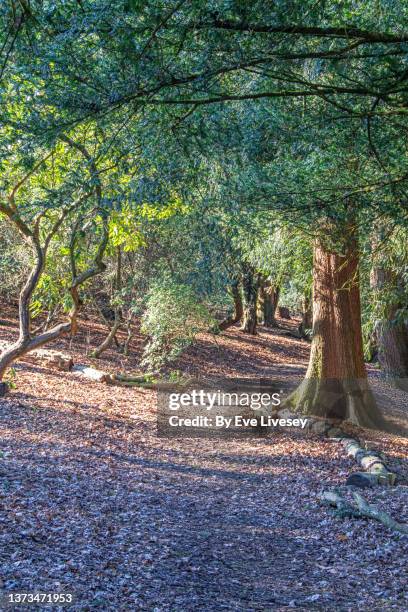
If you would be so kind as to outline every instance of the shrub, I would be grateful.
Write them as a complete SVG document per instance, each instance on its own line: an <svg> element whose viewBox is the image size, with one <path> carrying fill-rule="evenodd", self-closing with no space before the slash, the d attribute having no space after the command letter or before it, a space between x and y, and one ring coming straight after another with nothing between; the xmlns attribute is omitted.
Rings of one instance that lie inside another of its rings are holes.
<svg viewBox="0 0 408 612"><path fill-rule="evenodd" d="M159 371L163 366L177 358L184 349L192 343L199 332L205 331L214 326L215 322L205 305L199 303L193 290L189 286L177 283L169 279L162 279L151 287L148 293L145 313L142 318L141 332L149 337L143 354L142 365L150 371Z"/></svg>

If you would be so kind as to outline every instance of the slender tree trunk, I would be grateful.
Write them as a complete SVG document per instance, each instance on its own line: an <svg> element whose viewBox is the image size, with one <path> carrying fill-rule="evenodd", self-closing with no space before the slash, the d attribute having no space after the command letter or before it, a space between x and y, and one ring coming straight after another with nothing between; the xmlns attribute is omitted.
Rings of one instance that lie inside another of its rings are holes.
<svg viewBox="0 0 408 612"><path fill-rule="evenodd" d="M239 281L236 281L231 288L232 295L234 303L234 318L235 322L239 322L243 316L243 304L241 291Z"/></svg>
<svg viewBox="0 0 408 612"><path fill-rule="evenodd" d="M101 354L109 348L114 340L117 333L121 324L121 321L118 309L115 309L115 319L113 325L110 330L108 334L101 344L100 344L98 348L91 352L91 356L95 358L99 358Z"/></svg>
<svg viewBox="0 0 408 612"><path fill-rule="evenodd" d="M42 346L68 332L72 334L76 333L77 327L77 317L81 303L79 296L78 289L85 281L105 270L105 265L102 260L106 247L108 239L107 221L104 221L103 234L92 265L77 276L73 273L72 283L70 289L73 305L68 316L68 321L56 325L52 328L38 335L32 335L31 331L30 306L33 293L37 286L44 268L48 244L53 234L48 235L45 246L41 247L38 236L34 234L30 237L35 257L35 263L20 293L19 302L19 339L8 347L0 355L0 382L4 377L5 373L14 361L29 352Z"/></svg>
<svg viewBox="0 0 408 612"><path fill-rule="evenodd" d="M132 327L132 321L133 317L131 311L128 315L128 317L126 327L126 333L127 333L125 342L124 343L123 352L124 356L128 356L129 354L129 347L133 336Z"/></svg>
<svg viewBox="0 0 408 612"><path fill-rule="evenodd" d="M263 283L261 286L260 294L262 303L264 325L267 327L278 327L276 319L276 312L279 300L280 288L276 287L271 284Z"/></svg>
<svg viewBox="0 0 408 612"><path fill-rule="evenodd" d="M232 315L223 321L219 325L219 329L222 331L227 329L241 320L243 316L243 306L242 297L239 284L239 281L234 281L231 285L230 289L234 304L234 311Z"/></svg>
<svg viewBox="0 0 408 612"><path fill-rule="evenodd" d="M61 138L82 152L90 163L95 184L95 192L103 221L103 232L92 265L78 274L76 268L74 253L75 245L75 231L72 235L70 245L70 256L72 279L70 290L73 305L68 316L69 320L37 335L32 334L31 330L30 309L31 298L37 286L45 265L47 251L50 243L71 211L90 196L90 193L84 194L69 206L64 208L45 238L42 247L40 240L41 233L40 228L42 214L36 217L33 230L29 228L19 215L15 203L16 194L22 185L29 179L42 163L50 157L51 153L41 160L16 184L7 198L7 202L0 201L0 210L11 220L22 235L30 242L34 252L34 265L20 293L19 302L19 339L0 354L0 381L13 361L30 351L43 345L67 332L76 333L77 329L77 316L81 303L78 289L83 283L104 270L103 256L109 239L107 214L101 209L102 195L100 179L95 163L83 145L75 143L62 134Z"/></svg>
<svg viewBox="0 0 408 612"><path fill-rule="evenodd" d="M313 325L313 320L312 303L309 295L305 294L302 304L302 319L298 329L299 334L301 338L308 338L307 330L311 330Z"/></svg>
<svg viewBox="0 0 408 612"><path fill-rule="evenodd" d="M3 351L0 356L0 380L2 380L6 371L11 365L15 359L22 356L32 349L32 342L30 331L31 324L30 309L30 303L32 294L38 283L44 267L46 253L41 247L39 241L35 236L31 236L30 241L35 257L34 264L20 293L18 309L19 311L19 336L17 340ZM46 334L41 334L38 338L43 338ZM36 348L42 344L37 343Z"/></svg>
<svg viewBox="0 0 408 612"><path fill-rule="evenodd" d="M316 243L314 253L313 288L313 337L309 364L305 379L287 401L294 407L306 414L350 421L364 427L383 427L383 421L368 384L363 354L358 264L358 247L355 235L349 230L349 236L342 255L328 251L319 239Z"/></svg>
<svg viewBox="0 0 408 612"><path fill-rule="evenodd" d="M116 338L116 334L120 327L122 320L122 313L120 305L116 304L114 308L114 321L112 327L111 327L107 336L101 344L91 354L92 357L99 358L102 353L108 349ZM113 291L113 297L119 298L117 294L121 289L122 267L122 259L121 248L118 246L117 251L116 270Z"/></svg>
<svg viewBox="0 0 408 612"><path fill-rule="evenodd" d="M257 305L258 283L258 279L253 269L250 265L246 264L243 267L243 274L242 278L244 302L243 323L241 330L252 335L256 335L257 319Z"/></svg>

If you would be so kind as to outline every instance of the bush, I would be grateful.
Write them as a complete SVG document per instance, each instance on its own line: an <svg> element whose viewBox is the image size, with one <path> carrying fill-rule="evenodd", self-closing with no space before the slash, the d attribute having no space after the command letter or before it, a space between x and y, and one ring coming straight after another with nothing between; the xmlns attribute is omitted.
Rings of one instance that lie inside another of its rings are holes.
<svg viewBox="0 0 408 612"><path fill-rule="evenodd" d="M0 218L0 242L1 246L0 253L0 277L1 281L0 288L0 294L3 299L7 300L8 305L14 299L18 299L19 290L24 282L31 265L30 259L31 255L30 251L27 247L22 239L17 235L14 230L8 222Z"/></svg>
<svg viewBox="0 0 408 612"><path fill-rule="evenodd" d="M141 332L149 338L143 354L142 365L150 371L159 371L163 366L177 358L184 349L192 343L199 332L205 331L214 326L215 322L205 305L199 303L193 290L188 286L174 282L169 278L156 283L150 288L147 298L146 310L142 318Z"/></svg>

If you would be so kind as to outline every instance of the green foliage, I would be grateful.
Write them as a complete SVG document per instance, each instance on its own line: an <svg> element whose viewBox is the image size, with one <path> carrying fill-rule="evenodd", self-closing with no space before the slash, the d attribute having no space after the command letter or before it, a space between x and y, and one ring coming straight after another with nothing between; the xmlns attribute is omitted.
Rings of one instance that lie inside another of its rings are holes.
<svg viewBox="0 0 408 612"><path fill-rule="evenodd" d="M408 325L408 231L404 228L390 226L383 221L372 228L369 234L362 241L361 285L362 291L362 326L365 356L369 361L372 356L372 350L375 343L375 328L379 321L386 321L392 325ZM374 283L374 278L378 279Z"/></svg>
<svg viewBox="0 0 408 612"><path fill-rule="evenodd" d="M0 253L0 295L5 299L11 300L17 298L19 289L30 265L30 253L28 253L24 243L10 224L0 217L0 242L1 246Z"/></svg>
<svg viewBox="0 0 408 612"><path fill-rule="evenodd" d="M10 367L7 371L4 380L5 383L9 389L16 389L17 387L16 381L17 375L16 369L14 367Z"/></svg>
<svg viewBox="0 0 408 612"><path fill-rule="evenodd" d="M159 371L163 366L177 358L183 350L192 343L198 334L211 328L215 323L206 306L198 302L197 298L192 289L188 286L177 283L167 277L156 282L150 289L147 300L146 309L142 321L142 333L149 337L144 353L142 364L151 371Z"/></svg>
<svg viewBox="0 0 408 612"><path fill-rule="evenodd" d="M79 274L86 269L100 233L101 210L109 217L105 275L85 291L85 298L99 289L112 297L111 304L139 316L145 309L143 328L149 339L145 356L146 364L153 369L176 357L201 329L212 327L204 303L214 310L226 307L228 286L239 277L241 262L247 262L281 288L281 302L292 307L311 289L312 246L315 235L323 236L332 249L341 249L342 236L352 221L364 238L382 218L399 227L407 227L406 196L408 182L406 58L408 9L405 3L355 0L231 1L124 0L19 2L12 0L0 5L0 18L5 27L0 34L0 185L2 194L0 274L2 295L15 297L33 260L29 237L21 238L21 223L44 239L61 211L86 195L69 213L54 237L30 307L34 317L61 305L65 311L71 304L68 290L73 265ZM392 309L396 321L406 320L406 234L390 240L385 264L394 280L374 296L369 288L370 249L363 245L363 328L368 338L376 319ZM112 291L115 253L119 247L124 254L122 290ZM7 196L22 180L13 209L6 209ZM20 228L11 228L10 219L21 221ZM66 138L74 140L80 148L71 147Z"/></svg>
<svg viewBox="0 0 408 612"><path fill-rule="evenodd" d="M116 211L111 214L109 225L109 239L112 247L122 247L125 252L135 251L141 247L146 245L145 239L141 231L140 225L137 221L134 213L126 203L120 211Z"/></svg>

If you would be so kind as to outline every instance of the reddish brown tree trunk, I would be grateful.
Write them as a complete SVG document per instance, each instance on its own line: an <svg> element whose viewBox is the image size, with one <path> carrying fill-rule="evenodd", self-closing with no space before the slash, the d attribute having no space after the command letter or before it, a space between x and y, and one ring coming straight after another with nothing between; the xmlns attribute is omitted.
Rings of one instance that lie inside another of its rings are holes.
<svg viewBox="0 0 408 612"><path fill-rule="evenodd" d="M408 391L408 326L403 322L393 322L397 308L393 308L388 313L388 320L379 321L376 326L376 334L378 345L378 359L382 370L387 380L392 384L397 387Z"/></svg>
<svg viewBox="0 0 408 612"><path fill-rule="evenodd" d="M305 379L289 399L290 403L306 414L348 420L361 426L372 427L382 426L383 422L368 384L363 354L358 264L358 248L356 238L350 233L342 255L327 250L320 240L316 242L314 253L313 292L313 337L309 364Z"/></svg>

